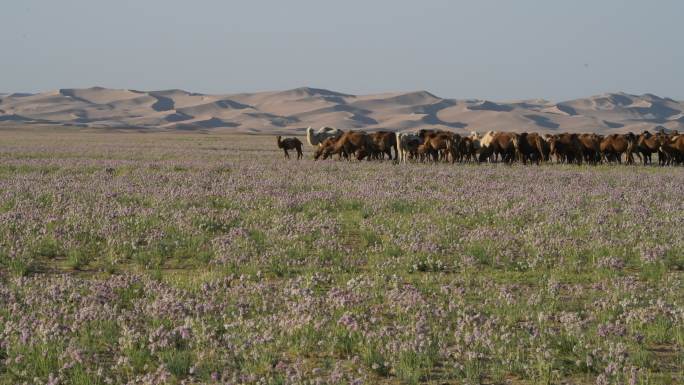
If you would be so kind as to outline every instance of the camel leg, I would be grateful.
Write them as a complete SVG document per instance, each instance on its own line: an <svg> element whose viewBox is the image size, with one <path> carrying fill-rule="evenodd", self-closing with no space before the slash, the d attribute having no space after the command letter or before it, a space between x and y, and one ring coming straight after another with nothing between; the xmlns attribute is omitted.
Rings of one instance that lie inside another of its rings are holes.
<svg viewBox="0 0 684 385"><path fill-rule="evenodd" d="M289 155L287 149L284 149L285 158L288 158L289 160Z"/></svg>

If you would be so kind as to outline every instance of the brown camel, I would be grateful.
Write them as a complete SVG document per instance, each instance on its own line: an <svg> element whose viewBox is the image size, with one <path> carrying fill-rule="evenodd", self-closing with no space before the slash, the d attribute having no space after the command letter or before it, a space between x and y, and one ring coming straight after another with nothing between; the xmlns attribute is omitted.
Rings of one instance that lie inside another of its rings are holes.
<svg viewBox="0 0 684 385"><path fill-rule="evenodd" d="M359 151L362 150L364 154L372 154L374 147L373 142L367 133L355 131L348 131L336 140L334 142L326 140L314 154L314 159L317 159L322 156L325 159L334 154L338 154L350 160L350 156L355 154Z"/></svg>
<svg viewBox="0 0 684 385"><path fill-rule="evenodd" d="M360 160L367 159L368 161L373 160L380 160L384 159L385 152L381 149L381 144L374 142L372 137L369 136L370 140L367 145L362 148L360 148L355 152L357 160L362 161Z"/></svg>
<svg viewBox="0 0 684 385"><path fill-rule="evenodd" d="M462 162L466 162L477 161L477 152L478 148L473 138L471 137L463 137L460 142L458 148L458 159Z"/></svg>
<svg viewBox="0 0 684 385"><path fill-rule="evenodd" d="M431 157L435 162L441 159L448 161L450 157L452 163L456 162L457 150L460 140L460 136L450 132L432 132L425 130L420 130L425 132L423 136L423 143L418 150L419 154L425 155Z"/></svg>
<svg viewBox="0 0 684 385"><path fill-rule="evenodd" d="M555 156L557 162L564 162L581 164L582 160L582 147L577 134L562 133L557 135L552 135L548 140L550 148L550 154Z"/></svg>
<svg viewBox="0 0 684 385"><path fill-rule="evenodd" d="M338 138L329 137L329 138L324 139L323 141L319 143L317 148L314 152L314 160L318 159L325 154L333 153L332 152L333 148ZM341 158L341 153L340 156Z"/></svg>
<svg viewBox="0 0 684 385"><path fill-rule="evenodd" d="M394 148L395 158L398 158L398 153L396 137L394 133L386 131L381 131L377 132L371 133L369 135L371 139L375 146L375 150L377 151L377 156L382 159L385 154L389 156L389 160L393 160L392 153L392 148Z"/></svg>
<svg viewBox="0 0 684 385"><path fill-rule="evenodd" d="M420 143L416 148L416 156L419 161L423 162L431 159L435 161L438 159L438 154L434 151L430 145L425 143Z"/></svg>
<svg viewBox="0 0 684 385"><path fill-rule="evenodd" d="M302 148L302 143L299 139L294 137L281 139L283 138L281 136L277 136L277 147L283 149L286 158L290 158L288 150L297 150L297 159L301 159L303 155Z"/></svg>
<svg viewBox="0 0 684 385"><path fill-rule="evenodd" d="M652 163L652 153L658 153L659 157L659 162L662 166L665 163L666 157L660 150L661 146L666 139L666 135L660 134L652 135L649 131L645 131L637 137L636 150L641 154L643 163L645 165Z"/></svg>
<svg viewBox="0 0 684 385"><path fill-rule="evenodd" d="M489 146L489 152L488 156L493 154L495 157L501 156L502 161L506 163L512 163L515 159L515 148L514 141L516 134L508 132L498 132L495 133ZM482 159L482 153L481 155L481 161Z"/></svg>
<svg viewBox="0 0 684 385"><path fill-rule="evenodd" d="M539 165L541 160L544 158L544 139L537 133L523 133L515 135L513 142L514 146L519 159L521 159L524 165L529 160Z"/></svg>
<svg viewBox="0 0 684 385"><path fill-rule="evenodd" d="M675 135L677 136L668 137L663 143L660 148L666 159L666 164L669 165L681 164L684 160L684 135Z"/></svg>
<svg viewBox="0 0 684 385"><path fill-rule="evenodd" d="M600 146L601 140L599 136L595 134L581 134L577 136L580 143L583 159L586 162L592 164L597 164L601 159L601 155Z"/></svg>
<svg viewBox="0 0 684 385"><path fill-rule="evenodd" d="M634 164L633 152L636 146L636 137L632 132L627 134L612 134L605 137L600 144L600 149L603 156L608 162L616 161L617 163L621 163L622 153L626 154L626 158L627 164Z"/></svg>

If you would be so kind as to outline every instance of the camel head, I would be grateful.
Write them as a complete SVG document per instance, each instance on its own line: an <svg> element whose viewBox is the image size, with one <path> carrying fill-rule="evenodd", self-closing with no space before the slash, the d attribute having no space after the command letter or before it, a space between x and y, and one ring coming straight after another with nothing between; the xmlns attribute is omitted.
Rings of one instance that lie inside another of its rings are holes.
<svg viewBox="0 0 684 385"><path fill-rule="evenodd" d="M520 151L521 144L524 139L525 139L527 135L526 133L521 133L523 134L513 134L512 139L513 144L515 149L518 151Z"/></svg>
<svg viewBox="0 0 684 385"><path fill-rule="evenodd" d="M320 146L315 150L314 155L314 160L318 160L324 152L325 148L321 146Z"/></svg>
<svg viewBox="0 0 684 385"><path fill-rule="evenodd" d="M555 155L557 152L557 137L553 136L549 136L548 138L547 136L547 142L549 145L549 152L551 155Z"/></svg>
<svg viewBox="0 0 684 385"><path fill-rule="evenodd" d="M627 132L629 133L623 135L623 136L627 141L627 142L631 144L635 142L637 138L635 134L631 132Z"/></svg>

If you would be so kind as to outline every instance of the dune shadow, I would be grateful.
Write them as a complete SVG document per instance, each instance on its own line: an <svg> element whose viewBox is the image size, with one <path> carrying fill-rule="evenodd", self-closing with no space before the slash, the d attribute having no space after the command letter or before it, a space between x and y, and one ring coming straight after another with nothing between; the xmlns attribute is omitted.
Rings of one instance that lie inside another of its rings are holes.
<svg viewBox="0 0 684 385"><path fill-rule="evenodd" d="M175 108L175 104L172 99L155 93L149 93L149 95L158 100L150 107L155 111L160 112L173 110Z"/></svg>
<svg viewBox="0 0 684 385"><path fill-rule="evenodd" d="M176 112L165 116L167 117L163 118L169 122L178 122L187 120L192 119L192 116L186 114L181 112Z"/></svg>
<svg viewBox="0 0 684 385"><path fill-rule="evenodd" d="M649 107L628 107L629 110L634 111L642 115L646 115L646 119L653 120L664 120L672 116L682 113L683 112L669 107L661 103L655 102Z"/></svg>
<svg viewBox="0 0 684 385"><path fill-rule="evenodd" d="M427 124L434 125L443 125L452 128L458 129L465 128L468 124L460 122L448 122L443 120L438 117L438 113L442 110L449 107L455 106L458 103L454 100L444 99L436 103L417 106L415 108L411 108L411 112L426 115L421 120Z"/></svg>
<svg viewBox="0 0 684 385"><path fill-rule="evenodd" d="M205 129L218 128L233 128L241 125L238 123L232 122L228 122L218 118L214 117L206 120L186 123L181 123L176 125L175 129L188 131L191 130Z"/></svg>
<svg viewBox="0 0 684 385"><path fill-rule="evenodd" d="M571 116L575 116L578 115L577 111L572 107L568 105L562 103L558 103L557 105L556 103L556 108L562 112L563 112Z"/></svg>
<svg viewBox="0 0 684 385"><path fill-rule="evenodd" d="M246 113L245 115L256 118L268 120L272 124L278 127L282 127L286 126L290 124L297 123L301 120L296 117L281 116L273 114L260 112L255 112L253 113Z"/></svg>
<svg viewBox="0 0 684 385"><path fill-rule="evenodd" d="M75 94L76 90L74 89L60 89L59 92L62 96L68 97L74 100L80 101L87 104L98 104L88 100L80 97Z"/></svg>
<svg viewBox="0 0 684 385"><path fill-rule="evenodd" d="M229 99L224 99L216 102L216 106L217 105L222 108L231 109L242 109L255 108L251 106L237 102Z"/></svg>
<svg viewBox="0 0 684 385"><path fill-rule="evenodd" d="M609 128L613 129L617 128L621 128L625 126L625 125L620 123L603 120L602 122Z"/></svg>
<svg viewBox="0 0 684 385"><path fill-rule="evenodd" d="M378 124L378 121L367 116L363 115L354 114L348 119L367 125L373 125Z"/></svg>
<svg viewBox="0 0 684 385"><path fill-rule="evenodd" d="M343 105L347 104L347 101L342 98L343 97L337 96L322 96L322 97L325 101L333 103L337 103L341 105Z"/></svg>
<svg viewBox="0 0 684 385"><path fill-rule="evenodd" d="M20 98L32 96L36 95L37 94L29 93L24 93L18 92L20 93L13 93L5 96L9 98Z"/></svg>
<svg viewBox="0 0 684 385"><path fill-rule="evenodd" d="M509 112L513 110L513 107L508 105L500 104L489 101L484 101L474 105L470 105L466 107L468 110L477 111L484 111L505 112Z"/></svg>
<svg viewBox="0 0 684 385"><path fill-rule="evenodd" d="M627 106L631 104L632 104L632 99L626 96L617 94L612 94L608 99L610 102L616 105L623 106Z"/></svg>
<svg viewBox="0 0 684 385"><path fill-rule="evenodd" d="M34 121L33 119L29 118L19 115L14 114L10 114L8 115L0 115L0 122L29 122Z"/></svg>
<svg viewBox="0 0 684 385"><path fill-rule="evenodd" d="M526 118L532 121L536 124L542 127L552 129L556 129L560 127L560 125L552 121L548 118L540 115L534 115L531 114L527 115L522 115Z"/></svg>

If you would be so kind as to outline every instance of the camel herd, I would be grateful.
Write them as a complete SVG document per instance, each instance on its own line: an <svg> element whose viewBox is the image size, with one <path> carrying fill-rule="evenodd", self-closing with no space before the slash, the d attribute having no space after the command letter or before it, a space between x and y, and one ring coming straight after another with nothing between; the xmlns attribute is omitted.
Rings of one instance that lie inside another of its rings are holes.
<svg viewBox="0 0 684 385"><path fill-rule="evenodd" d="M653 154L657 154L659 165L678 165L684 163L684 136L675 131L667 134L662 132L652 134L646 131L638 135L632 133L604 135L589 133L580 134L572 133L552 134L500 132L488 131L483 135L473 132L466 137L449 131L429 130L396 133L387 131L372 132L344 131L329 127L324 127L318 130L307 129L307 142L314 147L314 159L326 159L335 155L339 158L365 160L388 158L400 162L416 161L421 162L499 162L510 163L517 162L538 164L551 161L574 164L622 163L624 157L627 164L634 164L636 155L644 165L653 163ZM302 156L300 139L278 137L278 147L283 149L287 158L288 150L297 149L299 160Z"/></svg>

